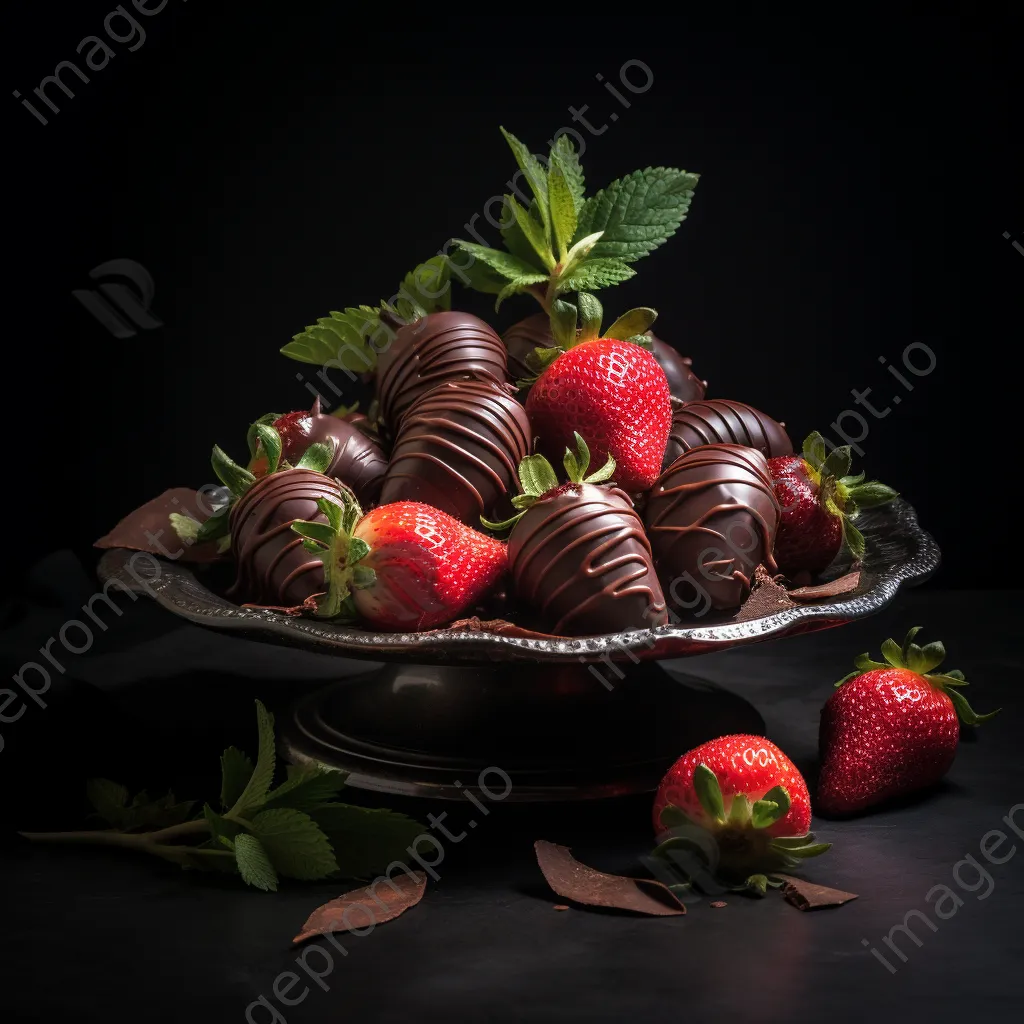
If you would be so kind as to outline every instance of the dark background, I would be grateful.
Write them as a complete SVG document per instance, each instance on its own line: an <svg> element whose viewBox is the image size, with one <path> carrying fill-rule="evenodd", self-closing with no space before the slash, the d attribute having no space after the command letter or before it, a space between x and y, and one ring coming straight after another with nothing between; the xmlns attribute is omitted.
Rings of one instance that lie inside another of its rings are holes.
<svg viewBox="0 0 1024 1024"><path fill-rule="evenodd" d="M610 314L643 302L660 308L659 333L691 357L713 396L747 400L787 423L796 440L853 407L849 390L870 388L880 408L896 393L904 402L871 426L863 466L907 495L938 539L946 560L934 586L1005 586L1015 581L1001 558L983 556L972 522L984 506L968 495L981 490L1008 500L1017 483L997 448L1011 438L1023 257L1002 234L1023 240L1019 139L1010 126L1020 35L1011 21L954 14L821 23L736 19L713 31L671 18L462 20L439 9L373 24L365 12L329 3L216 5L171 0L158 15L139 19L148 37L134 53L114 42L115 58L86 85L66 74L76 93L44 127L11 96L3 122L12 173L7 360L2 397L12 419L11 457L27 460L28 485L7 472L8 487L34 498L2 503L23 542L4 549L19 570L50 549L69 546L82 553L123 514L169 485L208 482L208 452L215 441L241 455L246 424L264 411L298 408L310 397L293 375L312 370L277 354L291 335L331 309L390 296L404 272L433 253L504 187L515 165L497 129L500 122L540 150L576 107L605 132L588 140L584 162L591 190L639 166L674 164L703 174L689 219L665 247L637 265L637 279L601 293ZM75 58L80 39L99 33L112 3L25 5L8 19L7 85L26 96L62 60ZM95 265L118 256L138 260L156 279L155 313L166 326L117 341L71 297ZM925 342L937 355L936 369L907 394L877 360L896 361L910 342ZM655 83L626 110L603 87L629 58L648 64ZM535 310L522 296L503 307L498 327ZM460 292L455 302L491 317L488 298Z"/></svg>

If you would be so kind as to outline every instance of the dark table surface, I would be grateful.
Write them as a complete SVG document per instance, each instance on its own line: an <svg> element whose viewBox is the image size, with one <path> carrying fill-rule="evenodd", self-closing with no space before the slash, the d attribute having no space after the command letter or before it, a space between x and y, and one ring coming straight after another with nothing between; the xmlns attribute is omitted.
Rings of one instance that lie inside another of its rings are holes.
<svg viewBox="0 0 1024 1024"><path fill-rule="evenodd" d="M1002 819L1024 801L1020 728L1022 659L1016 648L1022 594L927 590L903 593L888 613L839 629L687 661L684 669L746 698L763 716L767 734L813 774L818 711L853 656L916 624L947 645L950 666L965 670L976 710L1005 709L998 718L964 739L949 778L929 793L849 822L815 821L815 832L835 847L805 870L807 877L861 894L845 907L802 914L773 892L763 901L728 895L724 909L696 899L683 917L657 919L579 908L560 913L532 857L538 837L569 845L582 860L605 870L632 872L651 845L649 797L544 806L497 804L459 844L448 843L421 905L364 937L340 936L345 955L324 942L333 964L314 951L305 961L324 976L321 987L297 967L290 939L312 908L339 893L338 883L285 884L276 895L247 890L233 880L192 873L130 854L29 846L12 829L80 827L82 781L101 773L135 786L175 784L180 797L210 795L220 748L229 743L252 747L252 696L282 711L294 694L361 668L361 664L233 640L180 625L140 601L55 679L45 710L34 706L15 723L4 725L0 766L5 806L0 862L3 895L0 959L6 1020L287 1021L613 1021L736 1016L767 1021L953 1020L1019 1018L1019 969L1024 959L1024 848L999 865L981 855L983 836L997 828L1009 835L998 856L1024 843ZM70 556L55 556L36 571L30 605L8 609L0 655L8 675L32 657L94 587ZM445 809L455 835L472 808L371 798L417 815ZM917 938L894 932L903 960L881 942L906 922ZM298 970L301 982L278 981L292 1007L274 994L278 975ZM954 892L935 913L936 885ZM892 971L872 955L871 947L886 955ZM1024 806L1015 819L1024 832Z"/></svg>

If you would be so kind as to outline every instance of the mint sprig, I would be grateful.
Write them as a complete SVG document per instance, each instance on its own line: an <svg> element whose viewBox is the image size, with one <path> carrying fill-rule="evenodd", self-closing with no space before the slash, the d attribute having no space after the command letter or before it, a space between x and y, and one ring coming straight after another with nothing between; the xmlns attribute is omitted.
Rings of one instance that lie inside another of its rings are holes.
<svg viewBox="0 0 1024 1024"><path fill-rule="evenodd" d="M465 283L475 290L497 295L496 308L510 295L531 293L548 312L557 297L568 292L599 289L630 279L636 273L628 264L641 258L672 236L686 217L699 175L672 168L646 168L611 183L591 198L585 199L585 177L576 151L567 134L558 137L544 162L514 135L501 128L533 197L526 207L515 195L505 195L505 225L500 229L505 250L459 239L452 240L472 261L459 271Z"/></svg>
<svg viewBox="0 0 1024 1024"><path fill-rule="evenodd" d="M97 815L112 827L102 830L20 834L35 842L115 846L147 853L187 868L212 869L238 873L246 884L269 892L277 889L279 876L302 880L316 880L334 876L354 878L369 876L403 856L423 829L415 820L390 810L362 808L337 801L347 774L316 762L287 768L286 778L274 788L276 749L273 717L257 699L258 754L255 764L239 749L229 746L221 757L220 812L207 804L194 816L195 801L178 802L171 793L154 801L143 792L130 800L127 788L105 779L89 779L85 792Z"/></svg>

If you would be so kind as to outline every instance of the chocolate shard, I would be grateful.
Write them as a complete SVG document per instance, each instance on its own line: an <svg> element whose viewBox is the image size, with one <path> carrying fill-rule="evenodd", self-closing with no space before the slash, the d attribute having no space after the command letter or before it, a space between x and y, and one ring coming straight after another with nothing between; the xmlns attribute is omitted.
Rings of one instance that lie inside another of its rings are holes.
<svg viewBox="0 0 1024 1024"><path fill-rule="evenodd" d="M772 877L784 881L783 894L788 902L804 911L842 905L859 897L855 894L816 884L800 878L784 874L776 874Z"/></svg>
<svg viewBox="0 0 1024 1024"><path fill-rule="evenodd" d="M319 935L363 930L392 920L420 902L425 892L426 876L422 871L405 872L392 878L380 879L369 886L348 892L314 910L292 942L296 945Z"/></svg>
<svg viewBox="0 0 1024 1024"><path fill-rule="evenodd" d="M822 584L798 587L787 592L789 597L795 601L806 602L820 600L854 592L859 588L861 576L860 571L854 571Z"/></svg>
<svg viewBox="0 0 1024 1024"><path fill-rule="evenodd" d="M397 328L394 336L379 355L377 371L377 395L382 419L394 436L400 428L403 415L418 398L444 381L464 377L491 380L501 385L506 382L507 356L506 348L495 331L482 320L468 313L449 311L429 314L418 321Z"/></svg>
<svg viewBox="0 0 1024 1024"><path fill-rule="evenodd" d="M672 423L663 464L666 469L685 451L698 446L710 444L737 444L755 448L768 458L793 454L793 445L783 425L748 404L722 399L687 401L674 407Z"/></svg>
<svg viewBox="0 0 1024 1024"><path fill-rule="evenodd" d="M565 484L540 497L514 526L508 540L508 555L517 595L525 603L538 610L543 624L554 635L575 636L657 627L667 622L666 602L652 563L651 548L640 520L627 494L617 487L585 484Z"/></svg>
<svg viewBox="0 0 1024 1024"><path fill-rule="evenodd" d="M711 444L694 448L680 456L658 479L648 496L644 516L657 570L666 592L677 611L703 614L709 607L720 610L736 608L747 598L756 567L761 563L775 572L771 553L781 512L774 492L765 456L753 448L732 444Z"/></svg>
<svg viewBox="0 0 1024 1024"><path fill-rule="evenodd" d="M652 340L652 353L666 375L671 396L682 402L691 402L704 398L708 382L700 379L692 369L692 359L679 354L676 349L656 336L651 330L647 334Z"/></svg>
<svg viewBox="0 0 1024 1024"><path fill-rule="evenodd" d="M309 470L289 469L265 476L250 487L232 507L229 519L232 553L237 566L237 577L227 596L238 603L291 607L301 605L312 595L323 593L326 589L322 561L317 555L306 550L300 537L289 526L297 520L326 523L327 519L317 506L317 499L325 499L342 507L342 488L335 479Z"/></svg>
<svg viewBox="0 0 1024 1024"><path fill-rule="evenodd" d="M535 349L553 347L555 343L551 332L549 316L541 311L518 322L507 329L502 336L508 355L508 374L514 381L533 377L535 373L527 362L528 355Z"/></svg>
<svg viewBox="0 0 1024 1024"><path fill-rule="evenodd" d="M584 865L573 857L569 848L539 839L534 845L539 867L552 890L558 895L577 903L593 906L631 911L652 916L676 916L685 914L685 907L663 883L650 879L638 879L604 873Z"/></svg>
<svg viewBox="0 0 1024 1024"><path fill-rule="evenodd" d="M529 454L531 439L529 419L523 407L513 396L516 389L487 380L469 380L447 381L423 395L406 413L393 449L381 496L383 505L402 500L421 501L431 505L478 529L481 515L489 515L510 490L515 493L518 463Z"/></svg>

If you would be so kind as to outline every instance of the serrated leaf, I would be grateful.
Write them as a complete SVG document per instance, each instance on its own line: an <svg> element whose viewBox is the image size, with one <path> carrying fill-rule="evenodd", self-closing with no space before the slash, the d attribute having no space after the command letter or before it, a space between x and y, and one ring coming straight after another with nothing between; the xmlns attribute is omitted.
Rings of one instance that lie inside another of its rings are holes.
<svg viewBox="0 0 1024 1024"><path fill-rule="evenodd" d="M552 234L560 259L564 259L576 229L577 219L577 210L570 187L558 162L551 159L548 168L548 198L551 217Z"/></svg>
<svg viewBox="0 0 1024 1024"><path fill-rule="evenodd" d="M291 808L276 808L259 812L252 820L252 832L260 841L276 871L283 876L303 880L315 880L324 878L336 872L338 868L334 853L325 834L308 814Z"/></svg>
<svg viewBox="0 0 1024 1024"><path fill-rule="evenodd" d="M233 807L245 789L247 783L252 776L254 768L251 759L243 752L233 746L229 746L220 757L221 775L220 803L223 809L227 810Z"/></svg>
<svg viewBox="0 0 1024 1024"><path fill-rule="evenodd" d="M605 232L592 251L594 257L614 257L630 262L640 259L672 236L686 217L699 176L679 169L659 167L640 170L613 182L585 202L580 212L576 236L581 237L599 230Z"/></svg>
<svg viewBox="0 0 1024 1024"><path fill-rule="evenodd" d="M377 354L371 340L380 329L379 310L372 307L350 307L342 311L333 311L293 337L281 350L283 354L295 360L344 370L354 375L370 372L376 366Z"/></svg>
<svg viewBox="0 0 1024 1024"><path fill-rule="evenodd" d="M449 256L449 260L452 264L452 272L465 287L486 294L499 294L507 284L507 279L485 263L468 253L473 260L467 265L455 264ZM523 238L523 245L528 249L528 245Z"/></svg>
<svg viewBox="0 0 1024 1024"><path fill-rule="evenodd" d="M524 494L529 496L538 497L558 486L558 480L552 467L545 457L539 454L525 457L519 465L519 477Z"/></svg>
<svg viewBox="0 0 1024 1024"><path fill-rule="evenodd" d="M123 827L129 796L127 788L106 778L92 778L86 781L86 797L98 815L115 828Z"/></svg>
<svg viewBox="0 0 1024 1024"><path fill-rule="evenodd" d="M657 313L654 309L647 307L638 307L628 311L616 319L613 324L602 332L604 337L622 340L626 340L638 335L643 335L653 324L657 317Z"/></svg>
<svg viewBox="0 0 1024 1024"><path fill-rule="evenodd" d="M274 732L274 717L259 700L255 700L256 708L258 735L258 754L254 769L241 794L231 807L230 812L233 816L246 816L247 812L262 805L272 784L276 761L276 752Z"/></svg>
<svg viewBox="0 0 1024 1024"><path fill-rule="evenodd" d="M450 268L448 259L442 255L433 257L416 267L406 275L399 289L399 295L410 301L424 314L451 310Z"/></svg>
<svg viewBox="0 0 1024 1024"><path fill-rule="evenodd" d="M548 209L547 178L540 161L530 152L527 146L501 126L501 131L512 151L520 168L523 172L537 201L539 211L546 234L550 229L550 219Z"/></svg>
<svg viewBox="0 0 1024 1024"><path fill-rule="evenodd" d="M523 237L527 240L535 255L534 259L539 259L542 265L550 270L555 266L555 261L544 225L538 222L533 215L521 206L513 196L504 196L507 207L512 213Z"/></svg>
<svg viewBox="0 0 1024 1024"><path fill-rule="evenodd" d="M323 765L314 763L300 766L289 766L288 778L269 793L262 807L266 810L285 807L306 812L319 805L333 800L344 787L348 776L345 772Z"/></svg>
<svg viewBox="0 0 1024 1024"><path fill-rule="evenodd" d="M422 825L406 815L382 808L368 808L335 803L310 810L310 815L330 841L341 874L349 878L373 877L381 873L394 861L409 861L409 851L417 837L426 830Z"/></svg>
<svg viewBox="0 0 1024 1024"><path fill-rule="evenodd" d="M234 841L235 860L242 878L247 884L266 891L277 891L278 883L277 875L265 850L258 839L252 835L241 833Z"/></svg>
<svg viewBox="0 0 1024 1024"><path fill-rule="evenodd" d="M577 215L583 204L585 189L585 179L583 169L574 145L566 133L558 137L550 151L549 160L558 165L567 183Z"/></svg>
<svg viewBox="0 0 1024 1024"><path fill-rule="evenodd" d="M190 818L196 801L177 801L173 793L169 791L165 796L151 801L145 792L138 794L132 802L131 806L126 809L121 827L125 829L160 829L183 823Z"/></svg>
<svg viewBox="0 0 1024 1024"><path fill-rule="evenodd" d="M509 282L498 294L495 304L495 310L499 309L504 300L512 296L527 291L532 285L546 283L549 279L547 274L538 273L521 277Z"/></svg>
<svg viewBox="0 0 1024 1024"><path fill-rule="evenodd" d="M232 849L234 848L234 840L242 830L240 826L214 811L208 804L204 804L203 815L209 828L211 837L218 847Z"/></svg>
<svg viewBox="0 0 1024 1024"><path fill-rule="evenodd" d="M595 258L591 257L577 264L570 275L559 279L558 291L568 291L591 290L612 286L627 280L637 273L621 260L616 258L604 257Z"/></svg>
<svg viewBox="0 0 1024 1024"><path fill-rule="evenodd" d="M490 248L461 240L456 240L457 244L465 251L491 268L505 278L506 282L538 274L538 268L510 253Z"/></svg>

